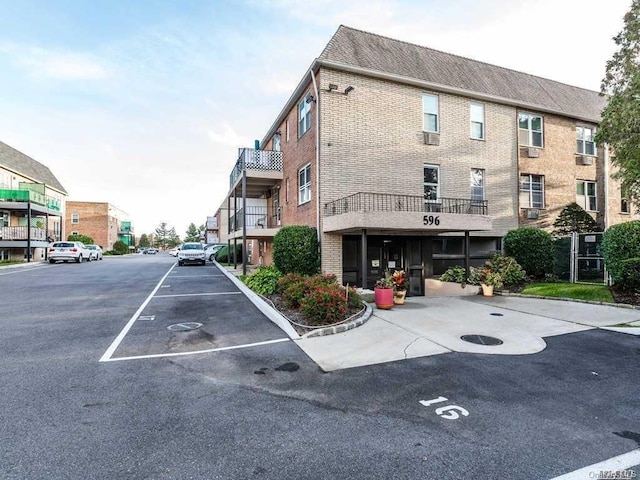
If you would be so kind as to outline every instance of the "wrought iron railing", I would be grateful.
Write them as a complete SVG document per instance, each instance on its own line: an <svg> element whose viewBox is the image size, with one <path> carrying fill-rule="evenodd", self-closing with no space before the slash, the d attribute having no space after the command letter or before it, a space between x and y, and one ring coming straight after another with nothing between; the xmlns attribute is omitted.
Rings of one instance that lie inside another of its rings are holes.
<svg viewBox="0 0 640 480"><path fill-rule="evenodd" d="M0 240L16 240L23 241L27 240L29 236L28 233L27 226L13 226L11 227L0 227ZM31 240L42 241L47 241L47 231L43 228L31 227Z"/></svg>
<svg viewBox="0 0 640 480"><path fill-rule="evenodd" d="M61 202L54 198L32 190L24 189L0 189L0 201L21 202L26 202L30 201L36 204L44 206L52 210L59 211L61 210Z"/></svg>
<svg viewBox="0 0 640 480"><path fill-rule="evenodd" d="M246 207L246 215L244 215L244 209L240 209L230 220L230 231L235 231L243 228L245 217L247 229L274 228L280 226L280 208L276 209L272 207L252 206L254 207Z"/></svg>
<svg viewBox="0 0 640 480"><path fill-rule="evenodd" d="M283 171L283 155L281 151L261 150L257 150L250 148L242 148L239 157L230 176L230 186L232 186L245 169L250 170L273 171Z"/></svg>
<svg viewBox="0 0 640 480"><path fill-rule="evenodd" d="M353 212L371 212L375 211L386 212L431 212L480 215L488 215L487 200L479 200L448 198L441 197L436 200L428 200L421 196L401 195L364 192L361 192L324 204L324 216L330 216Z"/></svg>

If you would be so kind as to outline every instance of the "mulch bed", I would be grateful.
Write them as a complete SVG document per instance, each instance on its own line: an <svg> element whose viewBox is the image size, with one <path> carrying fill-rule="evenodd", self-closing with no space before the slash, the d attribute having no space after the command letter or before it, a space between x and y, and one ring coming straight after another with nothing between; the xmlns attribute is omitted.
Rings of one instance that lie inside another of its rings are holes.
<svg viewBox="0 0 640 480"><path fill-rule="evenodd" d="M610 289L616 303L620 303L640 306L640 291L622 291L618 286L614 286Z"/></svg>

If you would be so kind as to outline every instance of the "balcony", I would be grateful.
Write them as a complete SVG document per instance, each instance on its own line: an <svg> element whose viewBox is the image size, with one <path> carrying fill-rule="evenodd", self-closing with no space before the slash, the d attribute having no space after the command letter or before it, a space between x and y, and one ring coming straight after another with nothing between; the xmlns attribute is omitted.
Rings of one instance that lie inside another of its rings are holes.
<svg viewBox="0 0 640 480"><path fill-rule="evenodd" d="M353 195L325 204L323 212L323 232L357 233L366 228L370 233L400 231L404 234L417 234L468 231L482 231L491 230L492 224L488 214L487 200L478 200L447 198L440 198L435 201L425 200L424 196L416 196L360 192Z"/></svg>
<svg viewBox="0 0 640 480"><path fill-rule="evenodd" d="M30 233L31 237L31 241L47 242L47 231L43 228L31 227L29 232L27 226L13 226L11 227L0 227L0 241L4 242L7 241L27 241ZM49 232L49 237L54 238L53 232Z"/></svg>
<svg viewBox="0 0 640 480"><path fill-rule="evenodd" d="M258 198L274 185L278 181L283 179L283 155L281 151L258 150L248 148L240 149L240 154L230 176L230 188L233 189L239 185L243 171L245 171L247 180L246 185L246 198Z"/></svg>
<svg viewBox="0 0 640 480"><path fill-rule="evenodd" d="M35 191L26 189L8 189L2 188L0 191L0 202L4 202L19 203L23 204L29 202L33 203L32 207L39 206L44 207L49 210L56 212L61 212L61 202L51 197Z"/></svg>
<svg viewBox="0 0 640 480"><path fill-rule="evenodd" d="M236 214L231 217L230 222L230 238L241 238L243 226L246 219L247 238L264 238L273 237L280 227L280 210L272 207L260 206L246 207L246 216L244 209L238 210Z"/></svg>

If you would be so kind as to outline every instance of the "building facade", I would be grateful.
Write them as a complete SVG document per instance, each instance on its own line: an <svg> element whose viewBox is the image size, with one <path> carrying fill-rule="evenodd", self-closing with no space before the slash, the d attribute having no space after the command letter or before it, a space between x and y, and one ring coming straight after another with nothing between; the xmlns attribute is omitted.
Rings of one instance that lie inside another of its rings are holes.
<svg viewBox="0 0 640 480"><path fill-rule="evenodd" d="M105 251L112 250L115 242L121 240L132 249L135 245L135 236L133 226L127 213L106 202L90 202L68 201L65 218L65 229L68 235L79 234L91 237L96 245L100 245Z"/></svg>
<svg viewBox="0 0 640 480"><path fill-rule="evenodd" d="M65 235L63 222L67 192L50 170L44 165L0 141L0 261L38 261L46 258L48 244L52 241L59 240Z"/></svg>
<svg viewBox="0 0 640 480"><path fill-rule="evenodd" d="M282 225L308 225L318 229L323 271L336 274L342 282L370 287L387 269L402 268L409 272L411 293L424 294L424 279L443 273L450 266L465 263L480 264L502 248L502 238L509 231L525 224L549 229L562 209L575 201L603 226L637 218L631 205L622 197L619 184L612 179L607 149L592 142L605 100L595 92L341 26L304 76L257 149L243 149L232 172L227 202L237 212L230 220L230 240L261 239L268 254L275 234ZM260 201L258 210L249 208L247 201ZM249 220L253 215L264 219L263 226Z"/></svg>

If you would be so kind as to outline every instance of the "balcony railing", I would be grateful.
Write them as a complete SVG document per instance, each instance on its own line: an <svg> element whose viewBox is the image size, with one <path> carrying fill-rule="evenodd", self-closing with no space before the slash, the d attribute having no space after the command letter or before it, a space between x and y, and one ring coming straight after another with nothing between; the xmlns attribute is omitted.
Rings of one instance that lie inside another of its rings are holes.
<svg viewBox="0 0 640 480"><path fill-rule="evenodd" d="M230 186L232 187L237 179L242 173L243 170L274 171L279 172L283 171L283 155L281 151L257 150L249 148L242 148L239 157L230 176Z"/></svg>
<svg viewBox="0 0 640 480"><path fill-rule="evenodd" d="M272 228L280 227L280 209L275 209L272 207L259 207L246 207L246 223L247 229ZM244 209L240 209L230 220L230 231L236 231L242 229L245 215L243 215Z"/></svg>
<svg viewBox="0 0 640 480"><path fill-rule="evenodd" d="M361 192L324 204L324 216L330 216L353 212L430 212L477 215L487 215L487 200L479 200L448 198L440 198L436 200L427 200L422 196L417 196Z"/></svg>
<svg viewBox="0 0 640 480"><path fill-rule="evenodd" d="M11 227L0 227L0 240L9 240L26 241L28 238L28 230L26 226L15 226ZM43 228L31 227L31 240L38 241L47 241L47 231ZM52 232L49 232L49 238L55 238Z"/></svg>
<svg viewBox="0 0 640 480"><path fill-rule="evenodd" d="M30 190L20 189L0 189L0 201L19 202L27 202L31 201L33 203L44 206L51 210L60 211L61 209L61 202L52 197L41 194L41 193Z"/></svg>

